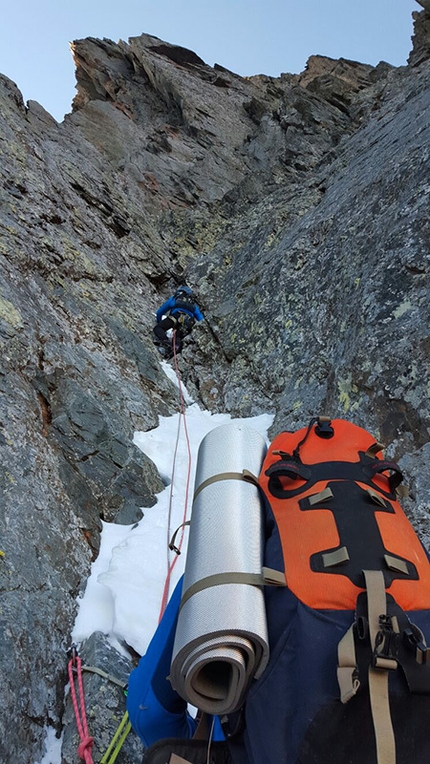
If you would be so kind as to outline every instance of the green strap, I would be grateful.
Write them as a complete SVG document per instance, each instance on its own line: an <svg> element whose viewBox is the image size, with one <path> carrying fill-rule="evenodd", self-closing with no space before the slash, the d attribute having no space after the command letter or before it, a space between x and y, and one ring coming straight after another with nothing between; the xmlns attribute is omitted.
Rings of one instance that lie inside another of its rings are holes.
<svg viewBox="0 0 430 764"><path fill-rule="evenodd" d="M127 736L131 730L132 726L128 718L128 712L126 711L110 744L108 748L100 761L100 764L113 764L117 757Z"/></svg>

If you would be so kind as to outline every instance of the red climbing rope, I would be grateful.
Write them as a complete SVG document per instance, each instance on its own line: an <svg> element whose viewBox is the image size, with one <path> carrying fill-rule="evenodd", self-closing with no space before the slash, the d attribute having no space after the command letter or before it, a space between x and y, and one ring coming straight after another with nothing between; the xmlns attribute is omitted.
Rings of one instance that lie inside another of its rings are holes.
<svg viewBox="0 0 430 764"><path fill-rule="evenodd" d="M160 609L159 620L161 620L169 598L171 577L183 544L189 497L189 491L191 472L191 449L186 418L186 409L185 400L176 351L175 332L173 332L172 341L174 362L179 391L179 410L178 427L175 447L173 459L172 474L170 488L168 517L167 530L167 572ZM171 521L172 513L174 481L176 462L181 426L182 420L183 422L187 447L188 463L185 499L180 538L175 550L175 557L170 562L169 548L169 544L171 536Z"/></svg>
<svg viewBox="0 0 430 764"><path fill-rule="evenodd" d="M78 748L78 754L81 759L85 761L85 764L93 764L92 753L92 747L94 742L94 738L89 736L86 715L82 675L82 663L80 658L77 653L76 648L72 646L72 656L68 664L68 674L70 683L73 705L79 734L81 742ZM75 675L77 679L79 695L79 703L77 696L75 684Z"/></svg>

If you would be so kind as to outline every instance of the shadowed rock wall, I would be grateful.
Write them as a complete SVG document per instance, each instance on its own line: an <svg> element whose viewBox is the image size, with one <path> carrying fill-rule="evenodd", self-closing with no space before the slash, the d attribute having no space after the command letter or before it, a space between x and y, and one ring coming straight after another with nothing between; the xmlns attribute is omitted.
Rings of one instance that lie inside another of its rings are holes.
<svg viewBox="0 0 430 764"><path fill-rule="evenodd" d="M2 711L0 722L0 760L25 764L41 759L45 725L69 725L70 709L64 717L66 650L76 611L76 601L98 549L101 521L134 523L163 487L154 465L131 443L134 430L155 428L159 416L175 412L177 392L162 370L150 339L155 309L177 283L185 280L197 289L207 321L197 327L180 360L184 381L201 406L242 416L270 411L276 414L272 432L303 425L316 413L344 416L372 430L404 468L412 493L404 504L425 542L430 539L429 388L429 38L430 10L422 0L408 66L395 69L383 61L376 67L313 55L302 75L240 77L220 66L209 67L193 53L145 34L125 42L89 39L73 43L78 88L72 111L60 125L35 102L24 103L15 83L0 75L0 341L2 350L0 416L1 499L0 620ZM65 734L63 764L77 758L72 734ZM124 764L140 760L132 745L122 756ZM102 735L112 730L108 700ZM94 708L101 709L100 686Z"/></svg>

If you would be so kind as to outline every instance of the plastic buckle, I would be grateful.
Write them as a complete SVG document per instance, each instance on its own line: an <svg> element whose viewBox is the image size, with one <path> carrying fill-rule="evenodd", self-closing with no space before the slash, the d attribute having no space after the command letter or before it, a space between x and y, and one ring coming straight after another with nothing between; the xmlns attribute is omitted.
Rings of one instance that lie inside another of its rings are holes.
<svg viewBox="0 0 430 764"><path fill-rule="evenodd" d="M356 632L359 640L367 640L369 633L369 626L367 618L364 616L358 616L356 622Z"/></svg>
<svg viewBox="0 0 430 764"><path fill-rule="evenodd" d="M398 662L398 655L400 638L400 634L394 630L391 616L384 614L379 616L379 622L380 630L376 633L375 644L371 663L373 667L385 670L393 670L397 668Z"/></svg>
<svg viewBox="0 0 430 764"><path fill-rule="evenodd" d="M317 417L317 424L315 429L315 433L320 437L324 439L331 439L334 435L334 429L331 424L331 420L327 417Z"/></svg>
<svg viewBox="0 0 430 764"><path fill-rule="evenodd" d="M403 642L407 648L415 652L415 661L421 665L424 665L427 661L427 646L425 642L421 631L411 623L411 627L404 630L403 635Z"/></svg>

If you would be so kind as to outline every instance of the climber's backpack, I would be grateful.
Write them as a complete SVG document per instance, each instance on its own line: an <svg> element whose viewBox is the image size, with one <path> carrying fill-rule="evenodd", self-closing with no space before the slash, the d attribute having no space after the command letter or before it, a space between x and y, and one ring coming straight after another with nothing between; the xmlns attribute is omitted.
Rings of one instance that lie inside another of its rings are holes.
<svg viewBox="0 0 430 764"><path fill-rule="evenodd" d="M195 323L195 317L186 311L194 312L196 303L193 295L182 291L177 292L175 295L175 303L173 308L169 312L176 322L175 328L176 330L182 338L190 334Z"/></svg>
<svg viewBox="0 0 430 764"><path fill-rule="evenodd" d="M174 296L175 300L174 309L194 311L195 307L195 299L193 295L182 291L178 291Z"/></svg>
<svg viewBox="0 0 430 764"><path fill-rule="evenodd" d="M299 764L427 764L430 760L430 656L425 639L430 640L430 567L427 555L396 499L402 478L398 465L383 458L380 445L369 433L350 422L317 418L297 433L281 432L270 445L258 481L265 500L266 534L265 565L285 572L286 588L266 587L267 618L271 643L271 659L262 677L253 685L246 700L244 742L251 763L280 762Z"/></svg>
<svg viewBox="0 0 430 764"><path fill-rule="evenodd" d="M184 337L191 333L192 330L195 323L194 317L184 312L176 313L173 317L177 320L176 329L182 337Z"/></svg>

